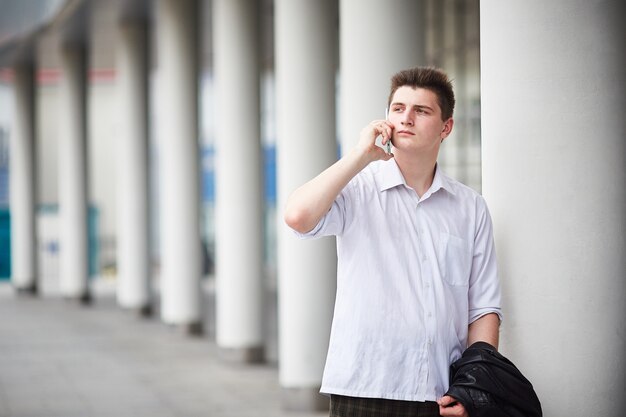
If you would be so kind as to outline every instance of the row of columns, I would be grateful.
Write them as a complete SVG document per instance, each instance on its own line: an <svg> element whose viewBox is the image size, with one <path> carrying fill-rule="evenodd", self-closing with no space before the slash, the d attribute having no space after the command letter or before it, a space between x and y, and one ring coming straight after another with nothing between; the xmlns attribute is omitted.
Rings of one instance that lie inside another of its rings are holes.
<svg viewBox="0 0 626 417"><path fill-rule="evenodd" d="M547 415L618 415L618 402L609 401L624 392L624 338L625 272L623 228L625 222L624 99L624 49L617 49L623 34L623 7L616 1L603 3L602 12L583 1L559 0L548 6L515 0L504 6L495 1L481 1L481 49L484 194L492 210L501 265L506 317L502 331L504 349L535 384ZM342 150L351 149L363 125L384 113L389 77L394 71L423 62L420 2L343 0L337 1L275 0L278 182L279 212L291 190L332 163L338 154L335 138L335 78L338 54L340 63L340 133ZM258 360L262 353L261 172L259 117L258 5L256 0L213 0L217 121L216 138L216 215L217 343L228 356L240 360ZM198 178L196 0L161 0L157 2L159 77L167 107L160 122L162 234L162 321L196 330L201 325ZM299 241L279 222L279 376L287 408L315 408L329 332L335 286L335 256L333 240ZM122 114L127 128L120 145L120 246L118 300L123 307L143 309L150 305L147 189L147 66L145 25L125 23L121 26L118 62ZM66 45L62 55L64 108L67 112L60 145L60 199L62 223L61 275L63 295L80 298L88 295L87 280L84 50ZM33 68L16 66L16 121L12 146L13 282L17 288L32 289L35 285ZM584 42L571 42L569 35L584 29ZM338 42L336 20L342 21ZM558 76L545 68L559 68ZM586 380L582 386L567 382ZM588 57L581 67L578 57Z"/></svg>

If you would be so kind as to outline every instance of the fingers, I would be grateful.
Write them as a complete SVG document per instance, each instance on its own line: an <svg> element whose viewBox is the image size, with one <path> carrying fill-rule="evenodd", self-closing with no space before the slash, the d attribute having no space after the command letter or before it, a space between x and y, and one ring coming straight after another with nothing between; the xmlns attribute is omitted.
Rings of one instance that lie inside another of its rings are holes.
<svg viewBox="0 0 626 417"><path fill-rule="evenodd" d="M448 406L454 402L456 402L456 401L453 397L446 395L445 395L437 401L439 405L444 407Z"/></svg>
<svg viewBox="0 0 626 417"><path fill-rule="evenodd" d="M384 121L378 121L374 123L373 127L375 132L373 137L381 136L381 146L385 152L385 156L381 159L388 160L393 157L391 149L392 143L393 125L386 120Z"/></svg>
<svg viewBox="0 0 626 417"><path fill-rule="evenodd" d="M455 417L466 417L468 416L465 409L462 404L457 402L453 397L445 396L440 399L436 402L439 404L439 411L440 415L444 417L448 416Z"/></svg>
<svg viewBox="0 0 626 417"><path fill-rule="evenodd" d="M393 130L393 125L389 122L385 120L375 120L367 125L361 132L358 144L359 152L362 152L370 161L379 160L388 160L394 157L393 156L390 151L390 148ZM378 136L381 136L381 140L383 147L388 149L384 150L375 143Z"/></svg>
<svg viewBox="0 0 626 417"><path fill-rule="evenodd" d="M371 123L375 133L375 137L379 135L382 136L382 145L388 144L386 143L391 140L394 126L389 121L385 120L378 120Z"/></svg>
<svg viewBox="0 0 626 417"><path fill-rule="evenodd" d="M464 408L460 405L455 405L457 406L449 407L439 407L439 412L440 416L445 417L468 417L468 414L466 413Z"/></svg>

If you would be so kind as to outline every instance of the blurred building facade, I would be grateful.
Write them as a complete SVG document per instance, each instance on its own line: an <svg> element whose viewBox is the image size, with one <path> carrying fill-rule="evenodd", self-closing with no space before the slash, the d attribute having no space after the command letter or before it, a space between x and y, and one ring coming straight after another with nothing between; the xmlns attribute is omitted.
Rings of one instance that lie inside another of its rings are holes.
<svg viewBox="0 0 626 417"><path fill-rule="evenodd" d="M391 74L412 65L436 65L453 77L457 99L454 132L442 148L440 164L453 177L484 193L494 218L506 303L502 346L536 384L540 397L568 405L567 416L598 414L594 400L623 392L624 324L592 313L598 303L606 306L610 318L624 313L624 201L623 95L624 75L616 69L623 60L623 7L616 1L594 2L558 0L551 6L515 0L507 8L495 1L461 0L273 0L56 0L26 2L3 0L0 29L0 204L10 205L12 279L16 289L88 300L90 275L111 275L116 282L120 307L149 312L159 303L161 320L196 332L202 328L200 291L204 275L216 286L215 338L226 359L245 362L278 361L286 408L315 408L332 315L336 258L333 240L300 243L282 224L280 209L289 191L330 164L355 142L362 125L383 116ZM585 182L574 175L554 176L586 165L583 159L593 153L579 129L549 134L551 120L560 126L578 126L574 101L611 97L597 116L605 122L603 151ZM585 367L566 370L570 380L585 379L599 388L588 393L584 388L556 389L551 383L570 359L586 360L598 349L620 363L616 369L603 360L597 373ZM609 200L603 205L580 205L575 193L544 188L547 176L562 190L582 181L582 192L602 187ZM263 319L269 292L278 301L276 345L267 344ZM583 340L579 328L593 328L602 345ZM617 228L603 228L586 220L598 215ZM581 55L588 55L598 66L578 66ZM562 415L560 407L546 403L546 415ZM616 406L605 404L598 415L615 415ZM593 271L602 275L601 285L588 284ZM567 209L567 221L545 214ZM542 117L557 107L563 109L552 120ZM583 305L587 313L582 320L573 307ZM551 53L567 60L565 65L548 59ZM587 83L598 74L610 83ZM570 11L568 19L558 20L560 8ZM538 210L534 196L550 202ZM563 40L576 32L577 43ZM556 350L563 359L549 362ZM557 320L563 309L572 315ZM578 226L574 244L571 225ZM599 233L611 244L600 244Z"/></svg>

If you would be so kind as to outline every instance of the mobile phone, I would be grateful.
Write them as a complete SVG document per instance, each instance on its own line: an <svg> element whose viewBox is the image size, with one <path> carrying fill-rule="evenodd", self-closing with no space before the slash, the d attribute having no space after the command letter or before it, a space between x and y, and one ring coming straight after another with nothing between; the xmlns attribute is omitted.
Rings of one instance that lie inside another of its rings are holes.
<svg viewBox="0 0 626 417"><path fill-rule="evenodd" d="M389 138L386 144L386 152L387 154L391 154L391 138ZM385 110L385 120L388 120L389 111L389 107L386 107Z"/></svg>

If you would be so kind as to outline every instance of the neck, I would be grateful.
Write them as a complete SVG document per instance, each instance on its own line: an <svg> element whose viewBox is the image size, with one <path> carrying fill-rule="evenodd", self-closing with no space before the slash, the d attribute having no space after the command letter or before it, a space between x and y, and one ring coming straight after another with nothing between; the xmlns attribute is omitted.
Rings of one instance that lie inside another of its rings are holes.
<svg viewBox="0 0 626 417"><path fill-rule="evenodd" d="M412 155L408 157L399 153L395 157L396 162L408 186L412 188L417 194L421 198L431 186L434 178L436 162L436 157L434 158L430 155Z"/></svg>

